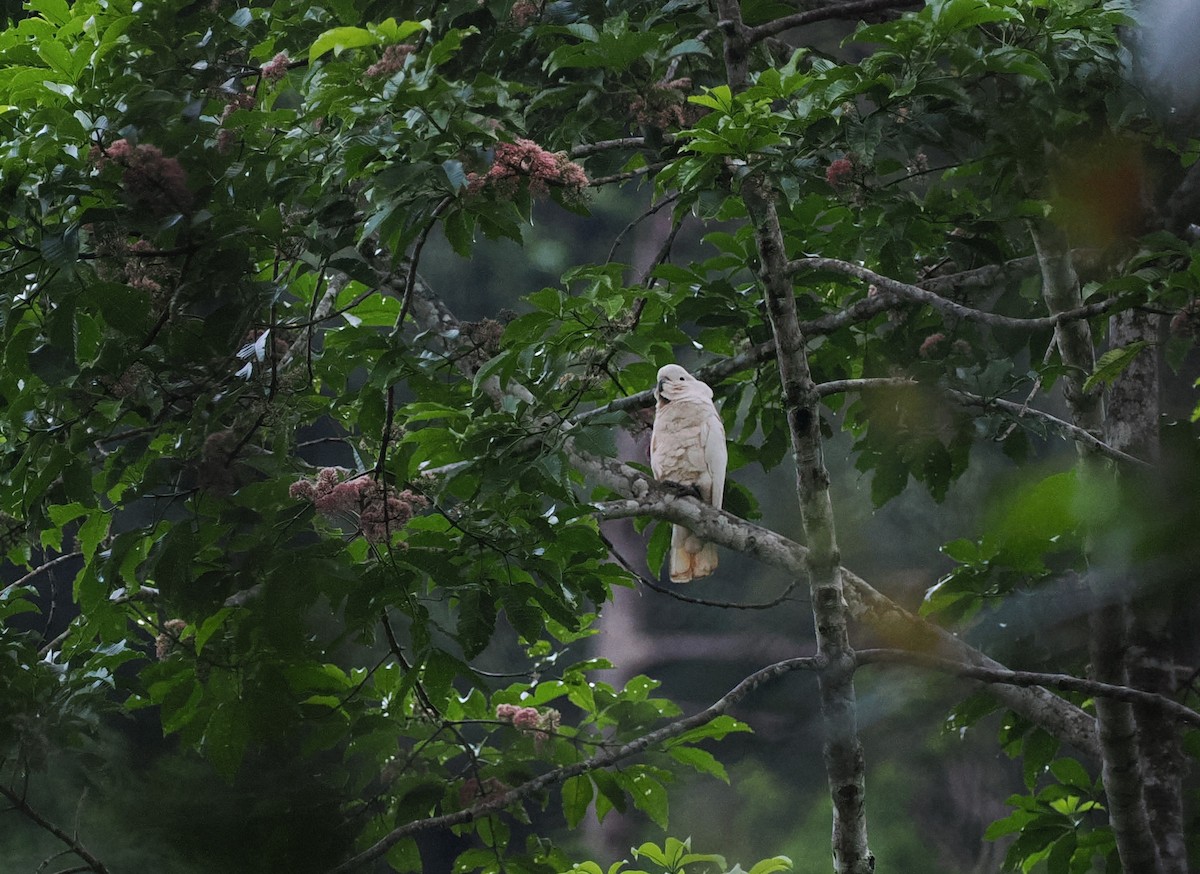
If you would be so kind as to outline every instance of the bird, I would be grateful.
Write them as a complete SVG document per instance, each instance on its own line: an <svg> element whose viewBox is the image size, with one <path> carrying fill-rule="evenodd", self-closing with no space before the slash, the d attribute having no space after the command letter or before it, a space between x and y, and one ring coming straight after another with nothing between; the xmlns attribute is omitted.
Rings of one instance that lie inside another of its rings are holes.
<svg viewBox="0 0 1200 874"><path fill-rule="evenodd" d="M655 479L693 489L700 499L718 509L722 506L728 457L723 422L714 404L712 388L677 364L667 364L658 370L654 394L657 404L650 446L651 468ZM673 525L669 571L672 582L683 583L713 574L718 564L717 548L682 526Z"/></svg>

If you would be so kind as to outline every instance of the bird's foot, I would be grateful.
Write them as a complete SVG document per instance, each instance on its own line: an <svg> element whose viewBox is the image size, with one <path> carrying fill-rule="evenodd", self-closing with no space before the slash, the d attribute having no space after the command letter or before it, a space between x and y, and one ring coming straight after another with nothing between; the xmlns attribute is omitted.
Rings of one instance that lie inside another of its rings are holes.
<svg viewBox="0 0 1200 874"><path fill-rule="evenodd" d="M685 484L670 480L661 480L660 483L666 488L682 496L692 497L702 501L702 497L698 488L695 484Z"/></svg>

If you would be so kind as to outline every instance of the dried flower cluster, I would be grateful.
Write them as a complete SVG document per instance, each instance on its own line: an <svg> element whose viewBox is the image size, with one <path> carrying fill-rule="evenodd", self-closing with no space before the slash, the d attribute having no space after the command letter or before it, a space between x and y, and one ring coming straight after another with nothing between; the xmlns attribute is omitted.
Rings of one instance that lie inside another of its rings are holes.
<svg viewBox="0 0 1200 874"><path fill-rule="evenodd" d="M197 486L203 491L218 495L230 495L238 488L238 479L234 463L240 440L232 429L224 429L208 435L203 445L200 462L197 469Z"/></svg>
<svg viewBox="0 0 1200 874"><path fill-rule="evenodd" d="M406 43L402 44L393 44L386 47L380 60L368 67L364 75L369 78L389 77L403 68L408 57L416 49L413 45Z"/></svg>
<svg viewBox="0 0 1200 874"><path fill-rule="evenodd" d="M491 188L504 196L511 197L517 194L523 181L527 183L530 193L535 196L544 196L552 186L559 187L574 196L580 195L589 183L585 172L581 166L573 162L563 153L550 153L531 140L519 138L511 143L501 142L496 145L493 163L485 174L467 173L468 191L475 194L486 188Z"/></svg>
<svg viewBox="0 0 1200 874"><path fill-rule="evenodd" d="M289 58L286 52L280 52L274 56L272 60L262 66L260 72L263 80L269 83L277 82L283 79L286 75L289 65Z"/></svg>
<svg viewBox="0 0 1200 874"><path fill-rule="evenodd" d="M498 720L508 722L523 733L534 736L535 745L540 749L560 727L561 715L556 709L548 708L543 713L534 707L523 707L511 704L500 704L496 706L495 715Z"/></svg>
<svg viewBox="0 0 1200 874"><path fill-rule="evenodd" d="M939 332L927 336L919 347L918 354L922 359L928 359L936 356L943 351L943 344L946 339L945 334Z"/></svg>
<svg viewBox="0 0 1200 874"><path fill-rule="evenodd" d="M177 159L165 157L158 147L148 144L133 145L127 139L118 139L106 148L92 147L91 158L93 165L102 169L111 162L123 168L122 184L125 195L133 206L158 218L178 212L189 212L194 198L188 186L186 173Z"/></svg>
<svg viewBox="0 0 1200 874"><path fill-rule="evenodd" d="M291 498L309 500L318 512L327 515L349 514L357 517L362 534L370 543L387 543L390 539L390 535L405 526L418 511L428 506L427 499L408 490L398 491L365 475L359 475L342 482L343 475L349 472L342 468L328 467L320 470L314 480L301 480L291 485L289 492Z"/></svg>
<svg viewBox="0 0 1200 874"><path fill-rule="evenodd" d="M157 635L155 641L155 649L156 657L160 662L177 649L180 641L180 634L186 628L187 622L179 618L169 620L164 623L162 632Z"/></svg>
<svg viewBox="0 0 1200 874"><path fill-rule="evenodd" d="M691 78L681 78L651 85L648 91L634 99L630 105L630 111L634 118L640 125L663 129L682 127L688 126L695 121L695 114L690 111L685 92L691 88L692 82Z"/></svg>

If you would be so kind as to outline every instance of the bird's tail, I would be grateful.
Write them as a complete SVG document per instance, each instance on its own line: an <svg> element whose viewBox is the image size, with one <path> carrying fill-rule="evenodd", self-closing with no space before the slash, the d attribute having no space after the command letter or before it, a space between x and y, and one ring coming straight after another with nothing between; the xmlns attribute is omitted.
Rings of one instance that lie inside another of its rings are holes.
<svg viewBox="0 0 1200 874"><path fill-rule="evenodd" d="M682 583L707 576L714 572L718 564L716 545L704 541L686 528L676 525L672 528L672 539L670 559L670 578L673 582Z"/></svg>

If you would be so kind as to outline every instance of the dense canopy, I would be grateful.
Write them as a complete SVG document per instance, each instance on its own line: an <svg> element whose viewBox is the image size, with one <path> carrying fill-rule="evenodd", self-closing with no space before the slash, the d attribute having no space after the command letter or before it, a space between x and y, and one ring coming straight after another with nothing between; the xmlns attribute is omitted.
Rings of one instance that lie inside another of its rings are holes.
<svg viewBox="0 0 1200 874"><path fill-rule="evenodd" d="M940 767L936 745L969 733L984 759L1007 752L1017 787L973 785L991 815L969 835L966 863L1032 872L1184 874L1192 857L1197 654L1194 598L1200 302L1200 89L1190 69L1200 18L1177 4L1112 0L670 0L467 0L438 4L337 0L28 0L0 30L0 607L0 791L8 807L0 868L35 871L215 870L536 872L609 870L604 829L640 846L628 864L670 872L732 869L689 805L777 735L809 738L799 761L763 758L783 788L757 808L751 779L721 797L791 824L746 835L757 873L934 871L951 843L927 813L956 807L952 797L906 798L863 748L921 721L933 764L901 763L908 775ZM729 440L724 510L650 476L647 446L656 371L677 361L712 386ZM712 577L684 588L659 580L673 522L726 548ZM668 696L637 654L678 626L714 642ZM638 649L620 635L636 589L660 606ZM865 728L856 686L911 696ZM790 781L806 767L828 781L818 807ZM783 720L757 721L750 703L769 693ZM912 534L871 540L876 518Z"/></svg>

